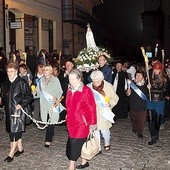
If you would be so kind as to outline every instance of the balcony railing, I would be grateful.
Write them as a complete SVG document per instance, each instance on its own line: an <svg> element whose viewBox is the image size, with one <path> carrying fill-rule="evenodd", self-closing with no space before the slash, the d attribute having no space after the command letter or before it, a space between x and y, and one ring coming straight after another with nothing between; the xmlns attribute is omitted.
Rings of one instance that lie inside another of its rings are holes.
<svg viewBox="0 0 170 170"><path fill-rule="evenodd" d="M83 8L79 6L75 5L74 6L70 5L65 5L63 8L63 22L68 22L74 24L75 24L86 27L87 23L90 23L90 25L95 25L95 26L99 24L99 21L91 14L86 10Z"/></svg>

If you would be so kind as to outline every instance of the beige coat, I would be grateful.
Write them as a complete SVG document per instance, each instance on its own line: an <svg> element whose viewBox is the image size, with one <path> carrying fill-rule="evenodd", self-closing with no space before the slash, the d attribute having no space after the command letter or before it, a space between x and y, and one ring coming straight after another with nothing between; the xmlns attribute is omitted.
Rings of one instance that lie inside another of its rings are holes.
<svg viewBox="0 0 170 170"><path fill-rule="evenodd" d="M108 96L110 100L109 99L110 109L111 109L116 105L119 99L119 98L115 92L113 88L113 85L110 83L104 80L104 86L103 91L105 92L106 96ZM102 110L99 105L98 106L96 101L97 111L97 130L107 130L111 128L112 127L112 123L109 121L105 119L101 116L101 112Z"/></svg>

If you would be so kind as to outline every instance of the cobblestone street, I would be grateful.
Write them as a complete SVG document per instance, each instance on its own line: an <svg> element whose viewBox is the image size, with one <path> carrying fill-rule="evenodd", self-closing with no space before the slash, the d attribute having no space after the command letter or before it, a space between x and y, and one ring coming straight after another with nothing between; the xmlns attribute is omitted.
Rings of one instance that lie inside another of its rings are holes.
<svg viewBox="0 0 170 170"><path fill-rule="evenodd" d="M97 156L89 162L90 166L85 169L90 170L170 170L170 123L166 124L165 129L160 131L160 138L156 145L148 146L147 143L150 138L147 126L146 126L143 139L139 139L136 134L131 131L131 127L130 120L128 119L126 120L118 120L114 125L111 130L111 149L107 152L103 150L101 154ZM9 149L9 142L8 135L5 130L5 122L1 120L0 125L1 129L0 134L0 170L68 170L68 160L65 154L65 151L67 139L67 132L65 126L56 126L55 131L55 135L54 140L50 148L45 148L44 145L45 131L38 130L33 124L27 127L27 131L23 135L23 141L25 152L21 156L16 158L10 163L4 162L5 157L8 155ZM77 166L80 162L80 160L77 160Z"/></svg>

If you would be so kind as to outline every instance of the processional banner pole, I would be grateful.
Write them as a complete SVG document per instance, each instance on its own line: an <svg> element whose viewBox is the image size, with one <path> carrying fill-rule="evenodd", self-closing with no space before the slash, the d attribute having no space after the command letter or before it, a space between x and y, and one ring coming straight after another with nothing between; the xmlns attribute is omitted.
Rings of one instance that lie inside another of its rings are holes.
<svg viewBox="0 0 170 170"><path fill-rule="evenodd" d="M141 47L142 53L144 58L145 64L145 68L147 76L148 83L149 87L149 98L151 101L151 93L150 86L151 86L149 72L149 66L148 62L149 62L147 55L146 55L144 47Z"/></svg>

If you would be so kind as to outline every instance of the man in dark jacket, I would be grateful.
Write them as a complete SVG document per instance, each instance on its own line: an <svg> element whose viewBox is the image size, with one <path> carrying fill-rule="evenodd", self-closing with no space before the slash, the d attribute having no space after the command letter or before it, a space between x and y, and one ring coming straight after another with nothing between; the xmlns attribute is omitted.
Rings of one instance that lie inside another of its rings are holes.
<svg viewBox="0 0 170 170"><path fill-rule="evenodd" d="M113 70L114 74L113 72L113 82L112 82L114 89L116 93L119 97L119 100L117 104L113 109L113 111L115 114L115 119L126 119L128 116L128 100L125 92L126 88L126 79L128 79L128 74L126 72L122 71L122 63L117 61L115 70Z"/></svg>
<svg viewBox="0 0 170 170"><path fill-rule="evenodd" d="M112 70L110 66L106 64L107 62L107 57L105 55L101 55L101 57L100 55L98 59L99 65L99 66L98 70L102 71L102 72L104 76L104 80L105 80L110 83L112 83Z"/></svg>

